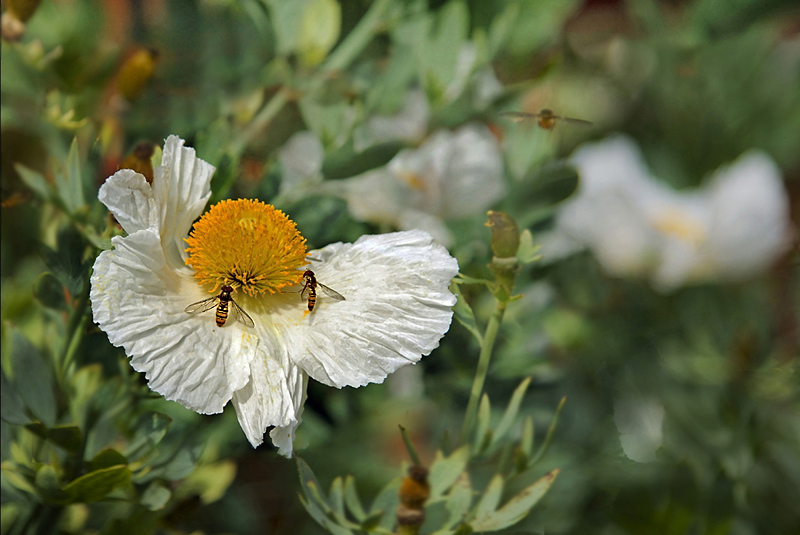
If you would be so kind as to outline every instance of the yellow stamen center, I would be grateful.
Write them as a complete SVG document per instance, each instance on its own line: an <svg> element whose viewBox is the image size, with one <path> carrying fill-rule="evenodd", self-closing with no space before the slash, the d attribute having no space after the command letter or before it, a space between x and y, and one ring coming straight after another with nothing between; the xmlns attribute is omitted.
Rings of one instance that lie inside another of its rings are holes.
<svg viewBox="0 0 800 535"><path fill-rule="evenodd" d="M652 222L653 228L665 235L670 235L689 243L692 247L697 248L704 242L706 237L704 229L701 224L693 220L688 214L675 210L665 210L656 217Z"/></svg>
<svg viewBox="0 0 800 535"><path fill-rule="evenodd" d="M190 254L185 263L195 269L195 277L203 284L213 284L215 292L223 285L229 285L242 290L250 296L279 293L282 288L297 285L302 278L306 254L306 241L296 229L296 224L283 213L272 206L256 200L239 199L222 201L214 206L195 223L194 227L186 241L189 247L185 250Z"/></svg>

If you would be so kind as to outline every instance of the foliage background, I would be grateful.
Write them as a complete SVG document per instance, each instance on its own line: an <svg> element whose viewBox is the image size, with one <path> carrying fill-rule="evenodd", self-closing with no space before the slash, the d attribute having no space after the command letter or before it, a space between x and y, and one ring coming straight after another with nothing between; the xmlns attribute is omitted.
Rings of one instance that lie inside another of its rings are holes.
<svg viewBox="0 0 800 535"><path fill-rule="evenodd" d="M323 140L325 180L343 179L384 164L411 142L387 141L358 154L353 148L352 131L371 115L397 112L410 88L422 87L432 108L427 132L480 120L503 142L508 194L495 205L537 235L548 229L559 202L575 188L570 176L545 171L581 143L620 130L637 139L656 174L677 188L697 187L708 173L754 146L768 152L783 170L797 225L800 197L800 14L795 3L779 0L630 2L529 0L499 2L322 0L286 3L271 0L143 1L44 0L29 20L20 42L2 42L2 314L3 422L2 534L51 529L67 533L320 533L297 499L299 486L294 465L267 447L251 450L232 412L202 417L150 393L145 382L85 315L89 266L113 228L95 192L138 142L177 134L217 168L211 200L249 196L276 203L292 217L314 248L390 229L352 218L343 199L313 195L295 199L278 197L282 175L276 152L294 133L308 128ZM549 494L515 530L533 533L788 534L800 524L800 408L798 372L798 257L796 247L763 276L736 284L701 284L660 295L642 281L609 278L588 252L522 270L515 288L525 297L509 305L485 388L495 407L503 407L523 377L533 378L520 413L530 415L541 438L562 396L569 397L548 454L527 482L558 466L562 472ZM326 487L336 475L354 474L361 497L373 496L400 473L405 454L396 425L408 428L424 461L430 461L444 432L459 429L479 351L466 329L455 322L437 350L411 370L362 389L332 390L312 382L297 447ZM113 494L64 506L46 465L69 479L75 454L88 461L108 445L125 454L133 472ZM654 463L637 463L624 455L614 417L614 400L646 395L664 406L663 442ZM449 223L462 273L488 277L489 236L483 212ZM595 122L593 129L513 129L496 116L501 109L543 109ZM488 102L480 102L476 73L490 66L504 89ZM490 314L489 294L470 286L464 291L481 325ZM159 51L150 80L147 60L124 76L122 66L147 46ZM385 8L366 36L351 38L368 10L379 3ZM473 46L476 58L462 81L455 67L464 45ZM475 467L477 480L491 462ZM26 425L33 418L48 428Z"/></svg>

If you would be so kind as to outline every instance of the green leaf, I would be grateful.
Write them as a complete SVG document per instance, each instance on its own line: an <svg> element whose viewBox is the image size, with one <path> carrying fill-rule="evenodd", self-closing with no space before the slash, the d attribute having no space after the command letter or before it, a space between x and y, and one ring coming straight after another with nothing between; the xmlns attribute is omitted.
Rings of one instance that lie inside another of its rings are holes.
<svg viewBox="0 0 800 535"><path fill-rule="evenodd" d="M61 425L50 429L47 434L47 440L60 447L68 452L74 453L78 452L82 443L82 434L80 428L75 425Z"/></svg>
<svg viewBox="0 0 800 535"><path fill-rule="evenodd" d="M522 433L520 441L520 450L524 455L526 460L530 459L535 438L535 430L531 416L527 416L524 421Z"/></svg>
<svg viewBox="0 0 800 535"><path fill-rule="evenodd" d="M44 464L37 470L35 480L35 486L36 492L40 497L44 501L58 505L66 505L74 501L61 487L58 480L58 475L53 467L48 464Z"/></svg>
<svg viewBox="0 0 800 535"><path fill-rule="evenodd" d="M481 398L477 415L476 428L474 442L474 449L476 453L481 453L488 444L487 435L488 437L491 417L491 410L490 401L488 396L485 392Z"/></svg>
<svg viewBox="0 0 800 535"><path fill-rule="evenodd" d="M542 244L534 244L531 232L527 228L520 234L520 244L516 254L518 259L521 264L528 264L540 259L542 255L538 254Z"/></svg>
<svg viewBox="0 0 800 535"><path fill-rule="evenodd" d="M307 0L300 22L297 46L300 60L303 65L310 67L321 63L338 40L341 29L341 8L335 0Z"/></svg>
<svg viewBox="0 0 800 535"><path fill-rule="evenodd" d="M45 246L40 247L40 253L49 270L55 275L73 296L79 294L83 289L86 283L89 266L92 260L83 261L83 255L86 245L83 237L72 226L65 226L59 232L57 238L57 249L53 250Z"/></svg>
<svg viewBox="0 0 800 535"><path fill-rule="evenodd" d="M486 279L477 278L466 275L460 272L457 277L452 281L456 284L479 284L490 285L495 284L491 281Z"/></svg>
<svg viewBox="0 0 800 535"><path fill-rule="evenodd" d="M125 456L132 460L136 460L145 456L154 450L166 434L172 419L165 415L157 412L151 412L140 417L135 435L125 451Z"/></svg>
<svg viewBox="0 0 800 535"><path fill-rule="evenodd" d="M172 495L171 491L160 483L158 482L152 482L145 490L142 494L139 504L151 511L156 511L162 509L170 499Z"/></svg>
<svg viewBox="0 0 800 535"><path fill-rule="evenodd" d="M515 524L524 518L549 489L560 470L555 469L524 489L501 508L491 513L477 516L470 526L476 531L494 531L506 528Z"/></svg>
<svg viewBox="0 0 800 535"><path fill-rule="evenodd" d="M56 417L56 402L54 394L53 375L44 358L34 346L16 329L12 327L10 331L11 337L12 365L14 377L18 392L27 407L35 417L39 419L48 427L53 427Z"/></svg>
<svg viewBox="0 0 800 535"><path fill-rule="evenodd" d="M498 444L500 440L510 429L517 415L522 400L531 381L531 378L526 378L515 390L507 408L501 420L495 429L492 444L493 446Z"/></svg>
<svg viewBox="0 0 800 535"><path fill-rule="evenodd" d="M344 484L344 500L348 510L358 522L362 522L365 520L366 516L356 490L354 477L352 475L348 475L345 479Z"/></svg>
<svg viewBox="0 0 800 535"><path fill-rule="evenodd" d="M544 167L539 170L529 179L533 184L526 197L530 202L528 208L554 205L564 200L574 193L577 188L579 181L578 172L573 168L564 164L557 164Z"/></svg>
<svg viewBox="0 0 800 535"><path fill-rule="evenodd" d="M431 486L431 494L429 500L432 501L442 496L454 483L465 469L469 459L469 447L464 445L452 453L449 457L445 458L442 456L441 452L437 452L436 458L430 468L429 478L429 482Z"/></svg>
<svg viewBox="0 0 800 535"><path fill-rule="evenodd" d="M313 501L315 496L308 484L313 484L317 490L320 486L312 470L309 466L300 456L295 454L294 455L302 490L307 499ZM324 509L329 509L330 505L322 498Z"/></svg>
<svg viewBox="0 0 800 535"><path fill-rule="evenodd" d="M341 477L336 477L332 483L329 495L329 501L334 512L341 518L345 518L343 488L343 482Z"/></svg>
<svg viewBox="0 0 800 535"><path fill-rule="evenodd" d="M460 473L459 477L449 493L447 501L447 507L450 512L450 518L444 527L449 528L464 520L468 513L472 500L472 489L469 475L467 471Z"/></svg>
<svg viewBox="0 0 800 535"><path fill-rule="evenodd" d="M63 488L71 498L73 502L92 502L100 500L104 498L111 492L116 489L129 484L131 479L131 472L126 465L117 465L97 470L76 479Z"/></svg>
<svg viewBox="0 0 800 535"><path fill-rule="evenodd" d="M519 6L515 3L509 3L501 13L494 17L490 26L487 41L488 57L493 58L501 49L508 37L510 30L514 25L519 12Z"/></svg>
<svg viewBox="0 0 800 535"><path fill-rule="evenodd" d="M457 301L454 307L454 313L457 320L475 337L480 347L483 343L483 337L477 326L476 320L472 309L460 291L458 285L453 281L450 286L450 290L457 296Z"/></svg>
<svg viewBox="0 0 800 535"><path fill-rule="evenodd" d="M21 425L30 422L30 417L25 413L23 400L13 383L9 382L6 377L5 372L0 369L0 416L6 423Z"/></svg>
<svg viewBox="0 0 800 535"><path fill-rule="evenodd" d="M492 479L473 513L474 519L470 523L476 531L481 531L474 526L480 525L483 520L490 517L496 510L499 504L502 494L504 483L503 478L500 474L496 474Z"/></svg>
<svg viewBox="0 0 800 535"><path fill-rule="evenodd" d="M544 441L533 460L531 461L530 466L536 464L544 455L548 449L553 437L558 424L560 414L562 410L567 398L563 397L560 402L546 434Z"/></svg>
<svg viewBox="0 0 800 535"><path fill-rule="evenodd" d="M384 516L384 512L381 510L379 510L365 517L360 526L362 530L368 531L372 531L380 525L381 521ZM392 515L387 515L390 517Z"/></svg>
<svg viewBox="0 0 800 535"><path fill-rule="evenodd" d="M388 483L380 492L373 502L370 510L369 517L380 515L380 527L387 529L391 529L395 521L394 512L399 502L398 492L401 482L401 478L396 478Z"/></svg>
<svg viewBox="0 0 800 535"><path fill-rule="evenodd" d="M87 463L88 471L95 471L115 466L128 464L127 458L117 451L110 448L108 448L103 450L93 457L92 460Z"/></svg>
<svg viewBox="0 0 800 535"><path fill-rule="evenodd" d="M45 201L50 200L51 196L51 189L45 177L39 173L21 164L15 164L15 168L24 183L38 196Z"/></svg>
<svg viewBox="0 0 800 535"><path fill-rule="evenodd" d="M171 481L176 481L186 478L196 467L202 448L202 444L198 444L193 447L181 447L170 461L164 467L163 478Z"/></svg>
<svg viewBox="0 0 800 535"><path fill-rule="evenodd" d="M80 157L77 137L74 137L71 145L66 164L66 183L68 190L68 196L61 195L69 211L75 213L85 205L83 190L83 184L80 166Z"/></svg>
<svg viewBox="0 0 800 535"><path fill-rule="evenodd" d="M33 295L43 306L58 310L62 310L66 308L66 303L64 291L64 287L57 277L48 272L44 272L33 282Z"/></svg>

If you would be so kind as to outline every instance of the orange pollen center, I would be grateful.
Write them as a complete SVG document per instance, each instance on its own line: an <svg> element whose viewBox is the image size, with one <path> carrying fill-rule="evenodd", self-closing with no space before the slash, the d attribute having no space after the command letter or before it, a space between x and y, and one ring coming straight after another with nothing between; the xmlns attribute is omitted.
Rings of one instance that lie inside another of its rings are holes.
<svg viewBox="0 0 800 535"><path fill-rule="evenodd" d="M282 288L297 285L302 278L306 255L306 241L296 229L296 224L283 213L272 206L256 200L239 199L222 201L215 205L196 222L186 241L188 245L186 264L192 267L200 283L214 285L213 293L224 285L229 285L254 297L265 294L274 294L280 292Z"/></svg>

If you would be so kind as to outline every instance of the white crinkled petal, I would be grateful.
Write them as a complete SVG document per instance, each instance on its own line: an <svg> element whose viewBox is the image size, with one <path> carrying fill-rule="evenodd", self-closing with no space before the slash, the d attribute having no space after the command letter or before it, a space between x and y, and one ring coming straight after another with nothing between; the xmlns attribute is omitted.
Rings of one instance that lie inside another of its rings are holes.
<svg viewBox="0 0 800 535"><path fill-rule="evenodd" d="M260 342L255 358L250 362L250 377L246 386L233 394L232 400L241 426L252 446L256 447L262 443L265 430L271 426L286 428L291 435L291 440L285 441L282 433L278 433L278 442L273 438L275 445L281 448L280 454L291 456L294 431L300 420L307 382L307 375L289 360L287 349L280 344L274 334L266 331L263 322L259 321L256 325Z"/></svg>
<svg viewBox="0 0 800 535"><path fill-rule="evenodd" d="M293 361L315 379L330 386L360 386L373 382L382 382L387 375L404 365L414 363L437 347L441 338L449 328L455 297L449 290L450 281L458 272L457 261L424 231L410 231L382 235L364 236L353 244L336 243L310 253L310 257L319 261L310 263L318 281L341 293L347 300L337 302L318 290L316 307L312 313L305 314L299 298L295 297L273 317L275 326Z"/></svg>
<svg viewBox="0 0 800 535"><path fill-rule="evenodd" d="M210 196L210 181L215 170L213 166L197 157L194 149L183 146L184 141L175 135L167 137L163 151L162 165L155 170L153 185L153 195L159 210L161 236L164 252L168 265L176 269L184 266L184 261L187 256L185 239L194 221L201 215Z"/></svg>
<svg viewBox="0 0 800 535"><path fill-rule="evenodd" d="M294 391L296 412L295 419L287 425L277 426L270 431L270 437L274 446L279 448L278 453L286 457L291 457L293 452L293 445L295 438L295 432L302 420L302 415L307 395L307 391L308 375L301 371L302 385Z"/></svg>
<svg viewBox="0 0 800 535"><path fill-rule="evenodd" d="M158 213L151 186L147 182L144 176L129 169L122 169L107 179L100 188L98 198L109 209L125 231L129 234L158 225Z"/></svg>
<svg viewBox="0 0 800 535"><path fill-rule="evenodd" d="M451 246L452 240L452 235L446 224L437 216L415 210L406 210L399 215L397 225L400 230L422 230L428 233L438 242L447 247Z"/></svg>
<svg viewBox="0 0 800 535"><path fill-rule="evenodd" d="M117 237L112 240L113 250L102 252L94 264L91 282L91 298L94 320L108 336L111 343L124 348L134 369L145 373L151 389L197 412L206 414L219 413L235 391L244 387L249 379L250 370L249 363L255 354L258 338L243 326L230 322L223 328L216 327L213 310L198 316L187 315L183 310L187 305L206 297L187 271L175 271L168 266L165 260L157 227L135 232L126 237Z"/></svg>

